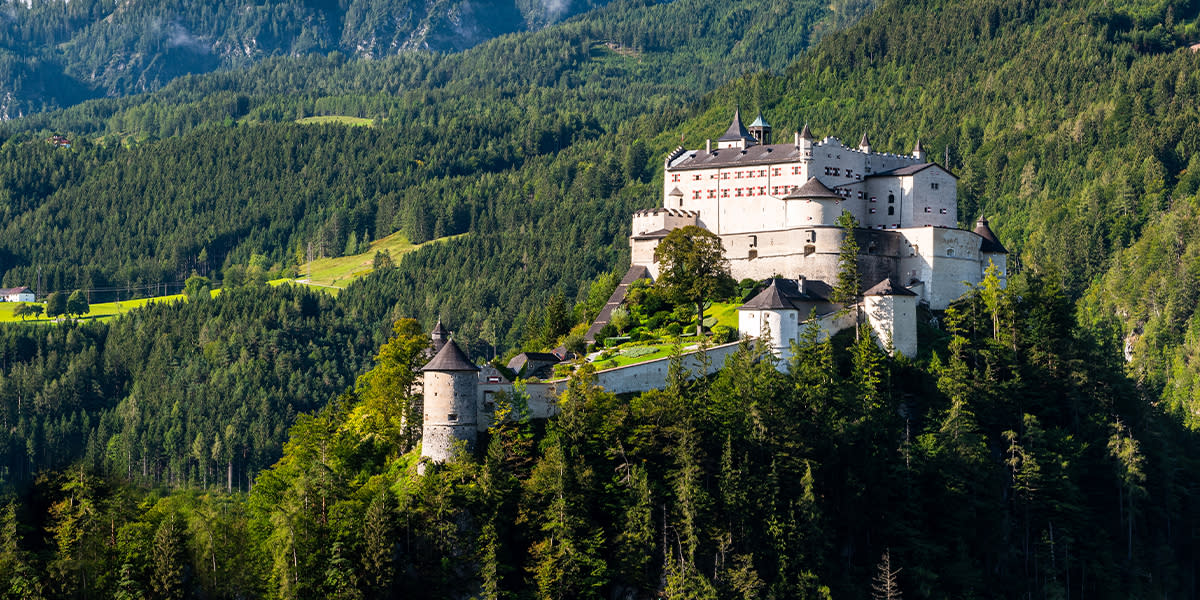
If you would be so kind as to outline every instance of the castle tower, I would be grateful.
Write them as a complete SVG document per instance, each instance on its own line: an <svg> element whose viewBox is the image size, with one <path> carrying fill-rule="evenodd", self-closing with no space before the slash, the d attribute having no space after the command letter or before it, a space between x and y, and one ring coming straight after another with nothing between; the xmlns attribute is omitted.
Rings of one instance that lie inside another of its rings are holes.
<svg viewBox="0 0 1200 600"><path fill-rule="evenodd" d="M864 292L863 305L865 315L880 346L887 349L889 343L892 354L898 353L910 357L915 357L918 349L916 327L916 311L918 296L889 277Z"/></svg>
<svg viewBox="0 0 1200 600"><path fill-rule="evenodd" d="M926 153L921 144L920 140L918 139L913 149L912 154L918 161L925 162L927 157Z"/></svg>
<svg viewBox="0 0 1200 600"><path fill-rule="evenodd" d="M807 123L806 123L801 131L796 136L796 145L801 152L802 158L808 161L812 156L814 137Z"/></svg>
<svg viewBox="0 0 1200 600"><path fill-rule="evenodd" d="M452 459L456 443L463 442L468 452L473 451L477 435L478 367L472 363L453 340L448 340L431 361L422 368L424 375L424 417L422 433L422 456L440 464Z"/></svg>
<svg viewBox="0 0 1200 600"><path fill-rule="evenodd" d="M772 142L772 128L766 121L760 112L756 119L749 127L749 131L759 144L764 145L770 145Z"/></svg>
<svg viewBox="0 0 1200 600"><path fill-rule="evenodd" d="M1002 288L1007 286L1007 251L990 228L986 217L981 216L975 226L974 233L983 238L980 246L981 279L985 276L989 263L995 264L999 271L999 276Z"/></svg>
<svg viewBox="0 0 1200 600"><path fill-rule="evenodd" d="M740 118L740 109L735 109L735 113L731 124L724 135L718 139L718 149L734 148L743 150L758 143L756 139L746 128L743 124Z"/></svg>
<svg viewBox="0 0 1200 600"><path fill-rule="evenodd" d="M442 323L439 318L439 320L431 333L432 350L435 355L442 350L449 338L449 333Z"/></svg>
<svg viewBox="0 0 1200 600"><path fill-rule="evenodd" d="M797 338L799 322L808 315L801 315L799 309L790 296L796 296L803 292L800 288L785 290L785 285L781 280L772 278L766 288L749 301L738 308L740 335L760 338L764 338L773 352L782 360L781 364L786 363L791 358L791 341Z"/></svg>
<svg viewBox="0 0 1200 600"><path fill-rule="evenodd" d="M871 146L868 137L865 131L859 145L859 149L861 152L869 154L871 151Z"/></svg>

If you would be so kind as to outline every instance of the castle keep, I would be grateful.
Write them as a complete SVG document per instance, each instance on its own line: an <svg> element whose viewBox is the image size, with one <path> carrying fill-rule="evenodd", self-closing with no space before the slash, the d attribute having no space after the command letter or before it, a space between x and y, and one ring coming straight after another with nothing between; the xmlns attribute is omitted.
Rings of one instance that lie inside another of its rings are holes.
<svg viewBox="0 0 1200 600"><path fill-rule="evenodd" d="M1007 252L982 217L972 230L958 229L956 175L928 158L919 141L909 155L875 152L865 134L853 149L832 136L816 141L807 125L786 144L773 144L771 127L761 115L746 129L736 111L729 129L714 143L710 140L702 150L675 149L666 158L662 207L638 211L632 216L631 267L589 331L589 339L601 328L635 279L657 277L659 270L653 258L658 243L675 229L695 224L720 237L735 279L770 280L762 291L739 308L739 334L763 339L786 367L793 344L810 323L825 336L866 322L880 345L891 352L913 356L918 352L916 319L919 305L941 311L983 279L989 265L995 264L1002 286L1007 280ZM513 392L512 383L496 369L472 364L439 323L432 335L436 354L424 370L424 418L422 456L439 463L451 459L456 445L473 448L477 433L492 425L496 394ZM837 279L840 250L846 231L836 223L846 211L861 225L852 231L860 248L858 267L864 296L856 308L832 303L830 283ZM614 393L631 393L664 387L670 359L659 359L598 371L595 383ZM525 384L530 416L541 419L557 414L557 397L565 388L566 379L548 379ZM739 346L735 342L685 353L682 364L696 377L714 373ZM540 354L518 356L508 366L515 371L547 368L564 357Z"/></svg>
<svg viewBox="0 0 1200 600"><path fill-rule="evenodd" d="M688 225L700 226L720 236L735 279L778 276L835 282L843 231L835 224L842 212L850 212L862 227L855 232L862 252L859 266L864 289L891 278L935 310L942 310L967 290L967 285L979 282L990 261L998 267L1002 282L1006 279L1006 252L982 218L973 231L958 229L955 175L928 158L919 141L909 155L874 152L866 134L853 149L832 136L816 142L807 125L786 144L771 144L771 128L761 116L747 129L736 112L730 127L717 141L697 150L676 149L666 158L662 208L639 211L633 217L631 241L632 262L658 275L653 259L654 247L673 229Z"/></svg>

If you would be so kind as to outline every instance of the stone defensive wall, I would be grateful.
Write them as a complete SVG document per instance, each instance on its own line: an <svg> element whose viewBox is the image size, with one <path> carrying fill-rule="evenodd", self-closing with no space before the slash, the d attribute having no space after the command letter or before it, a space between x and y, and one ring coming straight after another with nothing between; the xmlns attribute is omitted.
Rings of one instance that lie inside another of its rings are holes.
<svg viewBox="0 0 1200 600"><path fill-rule="evenodd" d="M597 371L595 375L595 383L611 393L618 394L641 392L664 388L668 379L671 357L663 358ZM544 419L558 414L558 398L567 388L567 378L538 382L527 382L525 386L531 418ZM705 376L714 374L724 366L727 358L736 352L740 342L734 342L710 347L706 350L708 363L706 369L699 349L683 353L681 357L683 368L694 378L702 371ZM494 398L497 393L512 393L513 387L510 382L479 383L481 398L478 404L477 431L485 431L493 424Z"/></svg>

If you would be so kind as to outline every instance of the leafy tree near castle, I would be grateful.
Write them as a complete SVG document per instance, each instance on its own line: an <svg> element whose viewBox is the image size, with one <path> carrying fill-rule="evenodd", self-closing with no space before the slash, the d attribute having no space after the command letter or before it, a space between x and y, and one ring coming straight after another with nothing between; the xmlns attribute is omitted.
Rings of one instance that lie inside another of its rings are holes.
<svg viewBox="0 0 1200 600"><path fill-rule="evenodd" d="M655 249L654 258L661 268L657 283L676 301L693 303L696 307L697 317L697 335L702 334L704 317L704 301L730 292L734 285L720 238L711 232L697 226L691 225L670 232Z"/></svg>

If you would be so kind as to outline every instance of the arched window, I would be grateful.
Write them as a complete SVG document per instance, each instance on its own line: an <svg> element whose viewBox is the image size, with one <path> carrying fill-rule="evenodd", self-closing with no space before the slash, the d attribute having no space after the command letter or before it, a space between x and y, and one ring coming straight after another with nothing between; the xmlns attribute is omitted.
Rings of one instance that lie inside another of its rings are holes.
<svg viewBox="0 0 1200 600"><path fill-rule="evenodd" d="M888 215L894 215L895 213L895 207L893 206L889 206L888 209Z"/></svg>
<svg viewBox="0 0 1200 600"><path fill-rule="evenodd" d="M888 203L890 204L894 204L895 202L895 197L893 193L889 193L888 198Z"/></svg>

